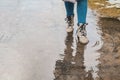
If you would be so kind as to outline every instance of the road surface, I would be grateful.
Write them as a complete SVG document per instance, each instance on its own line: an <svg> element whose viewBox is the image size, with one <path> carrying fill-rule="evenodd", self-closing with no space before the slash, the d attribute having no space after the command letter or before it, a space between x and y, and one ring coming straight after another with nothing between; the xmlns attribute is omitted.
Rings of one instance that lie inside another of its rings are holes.
<svg viewBox="0 0 120 80"><path fill-rule="evenodd" d="M0 0L0 80L55 80L76 80L80 79L82 80L86 78L88 80L95 80L99 77L102 72L100 72L100 68L98 66L103 63L100 59L104 60L101 57L101 48L103 48L104 42L102 34L103 34L100 23L105 24L100 21L103 21L96 16L92 10L88 9L88 14L87 21L89 24L87 28L88 35L87 35L90 41L86 46L84 46L76 42L75 35L76 37L76 33L75 31L77 27L77 25L74 26L75 28L74 32L69 34L66 33L65 28L66 25L64 20L65 16L64 5L62 1L56 0L4 0ZM79 79L76 75L80 75ZM103 80L107 80L109 79L105 79ZM120 79L115 79L118 80Z"/></svg>

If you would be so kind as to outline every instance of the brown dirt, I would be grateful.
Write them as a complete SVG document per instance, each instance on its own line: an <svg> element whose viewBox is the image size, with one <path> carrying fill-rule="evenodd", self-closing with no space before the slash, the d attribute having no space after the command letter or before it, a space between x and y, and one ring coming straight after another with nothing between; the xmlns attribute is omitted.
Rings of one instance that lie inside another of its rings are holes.
<svg viewBox="0 0 120 80"><path fill-rule="evenodd" d="M99 80L120 80L120 63L119 65L120 61L120 33L119 35L120 29L120 22L117 20L105 18L101 18L99 22L100 25L99 25L102 29L103 33L102 35L104 44L103 45L103 46L100 51L101 53L101 55L99 59L101 63L100 63L98 67L99 67L99 73L98 71L99 76Z"/></svg>
<svg viewBox="0 0 120 80"><path fill-rule="evenodd" d="M120 17L120 9L118 8L112 7L114 8L106 8L106 6L110 6L111 4L105 1L108 1L106 0L88 0L89 6L90 8L97 11L100 15L100 16L105 17L116 18ZM98 3L100 4L97 4Z"/></svg>

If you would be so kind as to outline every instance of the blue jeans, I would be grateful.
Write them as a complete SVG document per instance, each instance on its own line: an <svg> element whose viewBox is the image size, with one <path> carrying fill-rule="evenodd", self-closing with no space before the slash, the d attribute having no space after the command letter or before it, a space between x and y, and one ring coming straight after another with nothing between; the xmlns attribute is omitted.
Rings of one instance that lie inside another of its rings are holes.
<svg viewBox="0 0 120 80"><path fill-rule="evenodd" d="M77 13L78 23L86 23L87 7L87 0L78 0L77 3ZM67 16L75 15L74 14L74 3L66 2L65 1L65 5Z"/></svg>

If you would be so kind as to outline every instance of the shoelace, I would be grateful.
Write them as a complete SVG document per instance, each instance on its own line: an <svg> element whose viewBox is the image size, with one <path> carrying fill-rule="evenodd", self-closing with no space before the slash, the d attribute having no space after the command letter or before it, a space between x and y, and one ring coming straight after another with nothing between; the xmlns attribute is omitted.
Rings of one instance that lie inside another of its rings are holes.
<svg viewBox="0 0 120 80"><path fill-rule="evenodd" d="M67 17L66 19L65 17L66 24L67 22L70 27L72 22L71 20L71 17Z"/></svg>
<svg viewBox="0 0 120 80"><path fill-rule="evenodd" d="M76 32L77 35L78 31L81 32L82 35L80 36L86 36L87 35L85 29L85 28L87 24L84 24L79 27L78 28Z"/></svg>
<svg viewBox="0 0 120 80"><path fill-rule="evenodd" d="M86 34L85 30L83 30L80 28L78 28L76 32L76 36L78 32L81 32L82 35L80 36L86 36Z"/></svg>

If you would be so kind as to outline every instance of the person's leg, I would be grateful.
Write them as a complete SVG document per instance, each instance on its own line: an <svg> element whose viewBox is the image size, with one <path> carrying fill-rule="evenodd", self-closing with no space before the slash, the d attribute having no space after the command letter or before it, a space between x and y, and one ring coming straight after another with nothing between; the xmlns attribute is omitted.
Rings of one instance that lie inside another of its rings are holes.
<svg viewBox="0 0 120 80"><path fill-rule="evenodd" d="M87 11L87 0L78 0L77 3L77 14L78 20L78 24L81 23L86 23L86 19Z"/></svg>
<svg viewBox="0 0 120 80"><path fill-rule="evenodd" d="M66 14L66 16L69 16L74 15L74 3L66 2L65 2Z"/></svg>
<svg viewBox="0 0 120 80"><path fill-rule="evenodd" d="M68 32L72 32L73 31L74 21L74 3L66 2L65 1L66 14L66 20L67 24L66 31Z"/></svg>
<svg viewBox="0 0 120 80"><path fill-rule="evenodd" d="M79 41L84 44L87 44L89 41L86 35L87 35L86 27L87 23L86 22L87 8L87 0L78 0L77 3L77 11L78 23L77 36Z"/></svg>

